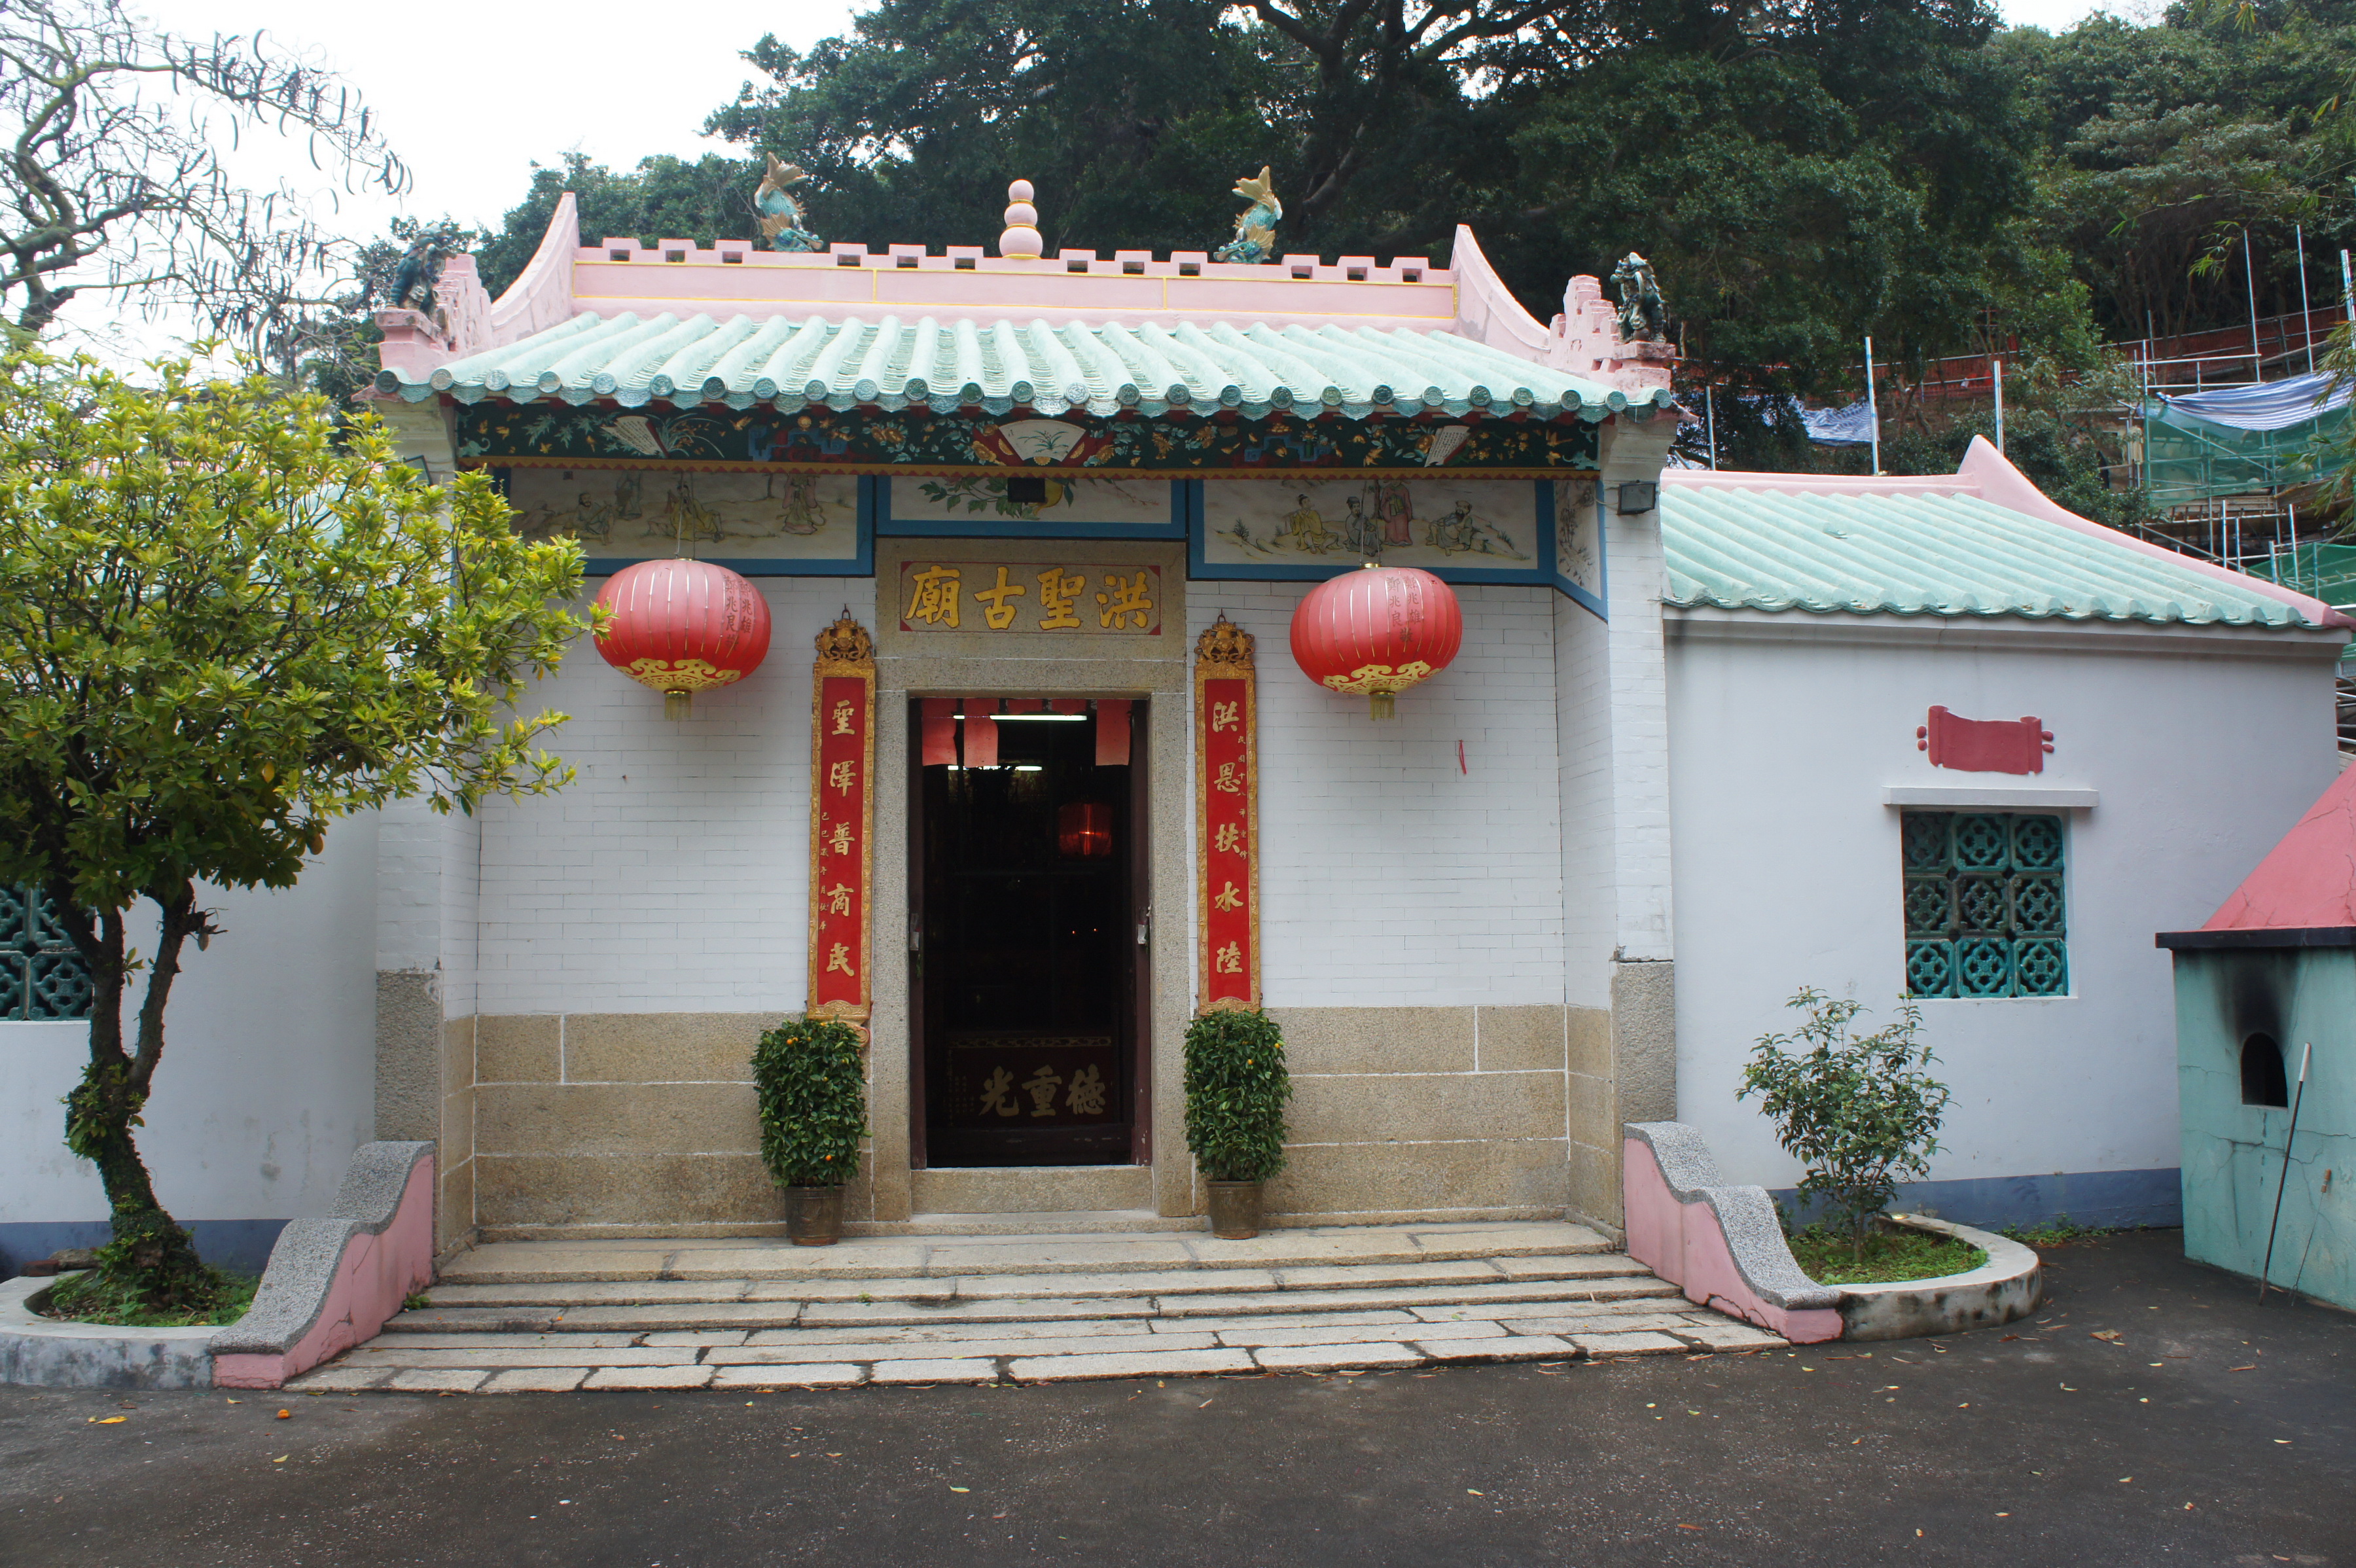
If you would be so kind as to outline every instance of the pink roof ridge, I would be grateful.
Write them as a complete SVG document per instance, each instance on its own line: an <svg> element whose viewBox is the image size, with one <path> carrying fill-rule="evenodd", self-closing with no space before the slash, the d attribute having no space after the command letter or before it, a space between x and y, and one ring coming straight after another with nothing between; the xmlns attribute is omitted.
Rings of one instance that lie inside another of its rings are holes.
<svg viewBox="0 0 2356 1568"><path fill-rule="evenodd" d="M2317 929L2356 927L2356 768L2350 768L2334 781L2202 927L2202 930Z"/></svg>

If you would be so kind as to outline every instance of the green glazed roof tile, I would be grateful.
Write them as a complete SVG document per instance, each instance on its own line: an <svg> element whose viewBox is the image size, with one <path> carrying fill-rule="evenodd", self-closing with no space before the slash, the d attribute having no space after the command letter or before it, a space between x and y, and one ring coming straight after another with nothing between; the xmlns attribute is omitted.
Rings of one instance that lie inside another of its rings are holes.
<svg viewBox="0 0 2356 1568"><path fill-rule="evenodd" d="M2077 532L1965 493L1802 492L1666 484L1660 502L1670 605L1769 611L1941 616L2286 628L2308 625L2295 606L2103 538Z"/></svg>
<svg viewBox="0 0 2356 1568"><path fill-rule="evenodd" d="M973 403L1001 413L1018 404L1098 413L1235 409L1255 418L1285 408L1347 414L1524 411L1541 419L1571 413L1593 422L1631 405L1672 406L1665 388L1636 397L1441 330L1266 324L1104 324L846 317L613 316L586 313L517 342L449 363L415 381L390 369L377 376L377 390L414 402L443 392L465 403L481 400L696 403L770 402L787 413L808 405L953 408Z"/></svg>

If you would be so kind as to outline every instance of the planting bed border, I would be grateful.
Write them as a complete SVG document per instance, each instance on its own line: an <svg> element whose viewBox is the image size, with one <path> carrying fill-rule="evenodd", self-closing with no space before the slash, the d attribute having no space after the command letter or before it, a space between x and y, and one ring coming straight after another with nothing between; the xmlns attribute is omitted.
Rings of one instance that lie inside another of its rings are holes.
<svg viewBox="0 0 2356 1568"><path fill-rule="evenodd" d="M1703 1138L1689 1125L1672 1122L1624 1123L1623 1189L1629 1255L1681 1289L1688 1299L1775 1331L1794 1343L1901 1338L1958 1332L2011 1322L2032 1312L2042 1294L2041 1266L2032 1249L1984 1231L1922 1216L1891 1216L1894 1222L1965 1241L1988 1252L1987 1265L1958 1274L1885 1283L1826 1286L1808 1278L1797 1266L1763 1187L1726 1184Z"/></svg>

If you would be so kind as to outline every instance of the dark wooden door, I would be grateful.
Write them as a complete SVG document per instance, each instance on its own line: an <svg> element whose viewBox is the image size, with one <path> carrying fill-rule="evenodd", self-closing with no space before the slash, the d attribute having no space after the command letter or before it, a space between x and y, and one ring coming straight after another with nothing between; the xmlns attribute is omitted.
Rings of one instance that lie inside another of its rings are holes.
<svg viewBox="0 0 2356 1568"><path fill-rule="evenodd" d="M1098 765L1092 716L1001 720L996 767L920 766L912 789L912 907L920 912L915 1026L926 1165L1113 1164L1134 1158L1139 977L1132 767Z"/></svg>

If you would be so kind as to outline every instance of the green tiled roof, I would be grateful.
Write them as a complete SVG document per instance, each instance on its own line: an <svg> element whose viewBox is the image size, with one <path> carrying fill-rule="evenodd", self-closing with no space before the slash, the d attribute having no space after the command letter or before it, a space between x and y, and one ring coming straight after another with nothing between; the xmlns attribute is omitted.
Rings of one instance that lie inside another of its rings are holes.
<svg viewBox="0 0 2356 1568"><path fill-rule="evenodd" d="M1634 403L1668 408L1674 397L1665 389L1635 397L1440 330L1287 325L1101 324L808 317L612 316L586 313L536 335L437 368L421 381L387 369L377 377L378 391L416 402L443 392L467 403L485 398L573 403L775 404L787 413L816 403L841 410L866 403L892 410L924 404L944 413L968 403L1001 413L1019 404L1095 413L1239 410L1255 418L1275 410L1463 413L1475 409L1550 417L1570 412L1593 422Z"/></svg>
<svg viewBox="0 0 2356 1568"><path fill-rule="evenodd" d="M2290 628L2311 624L2289 603L2126 545L2029 516L1968 493L1843 493L1672 484L1663 484L1660 502L1670 605L1773 611L1972 617Z"/></svg>

